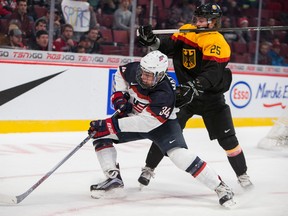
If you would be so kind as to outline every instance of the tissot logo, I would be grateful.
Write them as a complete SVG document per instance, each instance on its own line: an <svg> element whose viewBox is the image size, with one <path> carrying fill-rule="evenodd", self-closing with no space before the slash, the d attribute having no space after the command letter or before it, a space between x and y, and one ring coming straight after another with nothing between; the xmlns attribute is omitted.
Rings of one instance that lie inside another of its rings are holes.
<svg viewBox="0 0 288 216"><path fill-rule="evenodd" d="M58 73L32 81L14 87L1 91L0 92L0 106L6 103L23 94L40 85L58 75L66 71L67 70L65 70Z"/></svg>

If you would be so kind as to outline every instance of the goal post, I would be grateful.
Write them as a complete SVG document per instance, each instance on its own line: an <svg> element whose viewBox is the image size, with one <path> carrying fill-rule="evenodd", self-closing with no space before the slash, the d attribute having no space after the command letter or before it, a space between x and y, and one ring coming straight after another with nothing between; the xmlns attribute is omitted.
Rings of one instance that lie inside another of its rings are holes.
<svg viewBox="0 0 288 216"><path fill-rule="evenodd" d="M261 139L258 143L258 148L266 149L271 150L279 150L288 149L288 108L287 106L283 113L274 123L274 124L266 135L266 136Z"/></svg>

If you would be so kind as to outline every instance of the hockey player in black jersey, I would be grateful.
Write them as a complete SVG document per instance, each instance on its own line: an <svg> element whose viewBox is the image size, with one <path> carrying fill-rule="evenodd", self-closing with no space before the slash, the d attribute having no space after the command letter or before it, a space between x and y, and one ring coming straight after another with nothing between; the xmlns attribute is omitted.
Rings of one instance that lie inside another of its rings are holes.
<svg viewBox="0 0 288 216"><path fill-rule="evenodd" d="M152 50L159 50L172 58L176 75L180 84L185 87L184 91L180 91L177 104L180 108L180 112L177 115L181 128L184 128L189 118L196 114L202 116L211 140L217 139L218 143L226 152L228 160L234 171L240 184L244 188L251 188L252 184L249 177L246 173L247 169L245 157L242 149L238 142L233 124L229 106L225 103L224 93L229 89L232 78L231 71L226 67L230 59L230 47L222 35L216 31L197 33L192 32L188 33L175 33L171 36L164 36L159 39L153 34L151 26L140 26L138 30L139 32L139 42L145 46L150 46ZM218 4L209 3L203 4L196 8L194 15L194 24L185 24L179 29L213 29L220 28L222 12ZM151 177L154 176L154 170L163 158L163 155L157 146L153 143L147 155L146 162L146 166L142 168L142 172L138 180L142 185L148 185Z"/></svg>
<svg viewBox="0 0 288 216"><path fill-rule="evenodd" d="M174 164L180 169L190 174L196 179L218 194L220 206L229 207L235 204L233 200L233 192L209 166L200 158L188 149L181 131L181 128L176 117L175 98L175 82L166 73L168 66L168 57L157 50L149 53L142 58L140 62L133 62L119 67L115 75L115 91L111 97L112 102L116 110L121 109L120 117L112 117L102 120L95 120L90 122L89 135L93 134L94 139L93 144L101 167L104 173L107 177L106 181L90 186L92 198L98 198L105 196L113 196L114 192L123 190L124 184L121 177L119 167L117 164L117 153L113 144L118 144L130 141L144 139L149 139L157 145L163 155L167 155Z"/></svg>

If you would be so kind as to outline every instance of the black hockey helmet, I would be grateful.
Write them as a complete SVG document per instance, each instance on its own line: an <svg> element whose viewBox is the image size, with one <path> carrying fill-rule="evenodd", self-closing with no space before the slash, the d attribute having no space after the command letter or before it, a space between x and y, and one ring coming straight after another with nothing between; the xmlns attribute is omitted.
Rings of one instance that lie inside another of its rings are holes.
<svg viewBox="0 0 288 216"><path fill-rule="evenodd" d="M195 16L200 17L204 17L208 19L212 19L219 18L222 16L222 11L219 5L212 3L206 3L208 4L203 4L197 7L194 13Z"/></svg>
<svg viewBox="0 0 288 216"><path fill-rule="evenodd" d="M219 5L214 3L206 3L208 4L203 4L197 7L194 13L194 17L202 17L207 18L208 23L211 23L213 19L216 19L216 23L215 26L216 28L220 28L221 26L221 21L222 11Z"/></svg>

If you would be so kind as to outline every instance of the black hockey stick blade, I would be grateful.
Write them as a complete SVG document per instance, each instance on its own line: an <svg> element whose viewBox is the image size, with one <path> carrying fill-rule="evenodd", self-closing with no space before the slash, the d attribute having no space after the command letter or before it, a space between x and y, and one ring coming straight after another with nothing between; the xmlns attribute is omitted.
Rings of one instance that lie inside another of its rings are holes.
<svg viewBox="0 0 288 216"><path fill-rule="evenodd" d="M30 194L41 184L52 174L65 162L76 152L93 137L96 134L92 134L88 136L79 144L55 166L48 172L39 180L25 192L17 196L11 196L3 194L0 194L0 203L9 204L17 204L21 202ZM115 117L121 112L118 108L112 116Z"/></svg>

